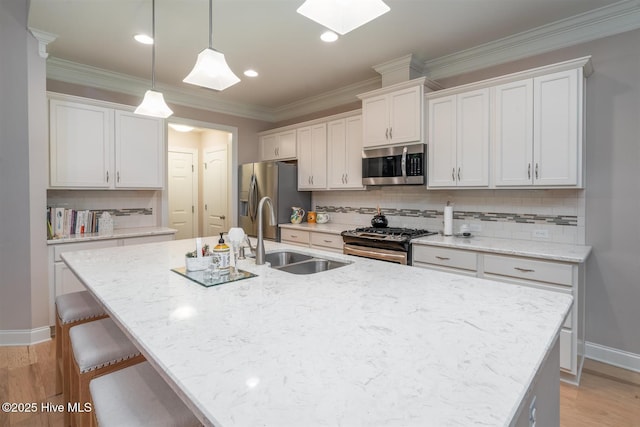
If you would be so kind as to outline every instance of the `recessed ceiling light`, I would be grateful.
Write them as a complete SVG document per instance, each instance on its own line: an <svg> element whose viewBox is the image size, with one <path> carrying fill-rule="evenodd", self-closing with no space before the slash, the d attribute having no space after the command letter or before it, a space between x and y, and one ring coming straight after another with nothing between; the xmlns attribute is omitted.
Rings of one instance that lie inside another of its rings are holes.
<svg viewBox="0 0 640 427"><path fill-rule="evenodd" d="M153 38L145 34L136 34L134 37L134 39L140 43L149 45L153 44Z"/></svg>
<svg viewBox="0 0 640 427"><path fill-rule="evenodd" d="M244 71L244 75L248 77L256 77L258 76L258 72L252 69L247 69L249 70Z"/></svg>
<svg viewBox="0 0 640 427"><path fill-rule="evenodd" d="M327 42L334 42L338 39L338 35L335 32L331 31L325 31L320 37L322 41Z"/></svg>
<svg viewBox="0 0 640 427"><path fill-rule="evenodd" d="M173 129L179 132L189 132L193 130L195 128L194 127L186 125L181 124L169 123L169 126Z"/></svg>

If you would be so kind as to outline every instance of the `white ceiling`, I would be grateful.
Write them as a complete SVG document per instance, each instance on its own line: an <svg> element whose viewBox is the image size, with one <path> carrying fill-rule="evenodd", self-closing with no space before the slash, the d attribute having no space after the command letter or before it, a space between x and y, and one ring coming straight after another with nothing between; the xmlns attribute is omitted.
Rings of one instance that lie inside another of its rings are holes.
<svg viewBox="0 0 640 427"><path fill-rule="evenodd" d="M156 81L159 87L171 87L175 92L196 93L216 101L249 105L266 110L275 110L344 87L379 78L372 66L412 53L421 61L429 62L457 52L530 30L614 4L632 3L637 5L637 1L599 0L385 0L392 11L344 36L332 44L321 42L319 36L323 27L295 12L304 0L213 0L213 46L224 53L230 66L243 81L222 92L194 88L181 81L191 69L199 52L208 45L208 0L156 0ZM31 0L29 26L58 36L47 48L51 58L69 61L149 81L151 73L151 47L136 43L131 36L140 32L151 33L151 0ZM261 74L252 80L241 74L246 68L254 68Z"/></svg>

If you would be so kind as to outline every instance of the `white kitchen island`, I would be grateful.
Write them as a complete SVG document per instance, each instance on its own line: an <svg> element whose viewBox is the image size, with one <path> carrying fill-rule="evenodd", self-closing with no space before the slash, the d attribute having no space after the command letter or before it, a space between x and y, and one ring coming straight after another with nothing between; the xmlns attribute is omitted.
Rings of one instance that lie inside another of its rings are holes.
<svg viewBox="0 0 640 427"><path fill-rule="evenodd" d="M354 262L344 267L310 275L296 275L255 264L251 258L240 262L239 267L259 276L207 289L169 270L184 265L184 254L196 247L193 239L152 244L63 253L62 258L204 424L226 427L272 426L285 427L345 426L527 426L532 406L536 408L537 426L559 425L558 334L573 301L571 296L514 285L274 243L265 242L267 251L286 249ZM204 241L215 246L214 237Z"/></svg>

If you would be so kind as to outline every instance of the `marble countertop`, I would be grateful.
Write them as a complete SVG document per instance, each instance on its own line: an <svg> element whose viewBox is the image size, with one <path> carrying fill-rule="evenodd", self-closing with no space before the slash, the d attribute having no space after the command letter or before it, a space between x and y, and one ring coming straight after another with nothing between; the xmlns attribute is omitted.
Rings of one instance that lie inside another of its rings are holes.
<svg viewBox="0 0 640 427"><path fill-rule="evenodd" d="M178 231L175 229L164 227L136 227L134 228L113 229L113 233L102 235L98 233L87 233L80 235L74 235L53 239L47 240L47 244L51 245L69 243L74 243L87 241L115 239L137 237L159 235L170 234L174 234Z"/></svg>
<svg viewBox="0 0 640 427"><path fill-rule="evenodd" d="M304 222L299 224L285 223L279 224L279 228L287 228L299 230L306 230L316 232L321 232L339 235L343 231L348 230L352 230L359 227L363 225L343 224L330 222L322 224L315 223L308 223Z"/></svg>
<svg viewBox="0 0 640 427"><path fill-rule="evenodd" d="M582 263L586 261L591 251L591 246L566 244L525 240L484 237L473 237L467 238L463 237L436 235L418 238L412 240L412 244L421 244L502 254L531 257L549 260L577 263Z"/></svg>
<svg viewBox="0 0 640 427"><path fill-rule="evenodd" d="M573 301L571 296L530 288L265 241L266 250L285 249L353 262L347 266L303 277L254 264L252 259L241 260L238 266L259 276L207 289L169 270L184 265L184 254L195 247L193 239L154 243L153 250L142 250L135 246L68 252L61 255L67 264L204 424L218 426L351 426L505 426L511 423L539 367L544 363ZM214 238L204 238L205 243L215 244Z"/></svg>
<svg viewBox="0 0 640 427"><path fill-rule="evenodd" d="M451 236L444 236L440 234L413 239L411 243L446 247L503 254L522 256L565 262L582 263L590 256L591 246L566 244L527 240L522 240L476 236L470 238ZM284 228L339 234L345 230L350 230L364 226L360 225L331 223L323 224L311 224L305 223L297 224L283 223L278 226Z"/></svg>

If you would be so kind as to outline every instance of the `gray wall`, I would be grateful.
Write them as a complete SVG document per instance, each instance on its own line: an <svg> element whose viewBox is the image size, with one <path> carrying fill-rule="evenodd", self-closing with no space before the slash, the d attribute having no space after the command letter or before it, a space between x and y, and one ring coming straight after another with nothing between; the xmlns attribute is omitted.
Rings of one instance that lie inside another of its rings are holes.
<svg viewBox="0 0 640 427"><path fill-rule="evenodd" d="M48 310L39 315L35 314L32 305L32 266L38 275L46 279L38 290L44 290L44 296L48 299L46 276L46 246L44 259L38 260L42 265L41 270L32 264L31 237L30 161L29 85L31 77L27 71L32 58L29 53L29 47L34 40L26 30L28 3L22 0L3 0L0 4L0 51L2 58L0 65L0 268L0 330L27 330L46 325ZM40 248L47 243L41 241Z"/></svg>
<svg viewBox="0 0 640 427"><path fill-rule="evenodd" d="M640 355L640 227L637 220L640 213L640 29L629 32L541 55L512 63L444 80L444 84L448 87L583 56L591 55L595 73L587 80L586 110L586 243L594 248L587 265L586 306L586 339L590 342Z"/></svg>

